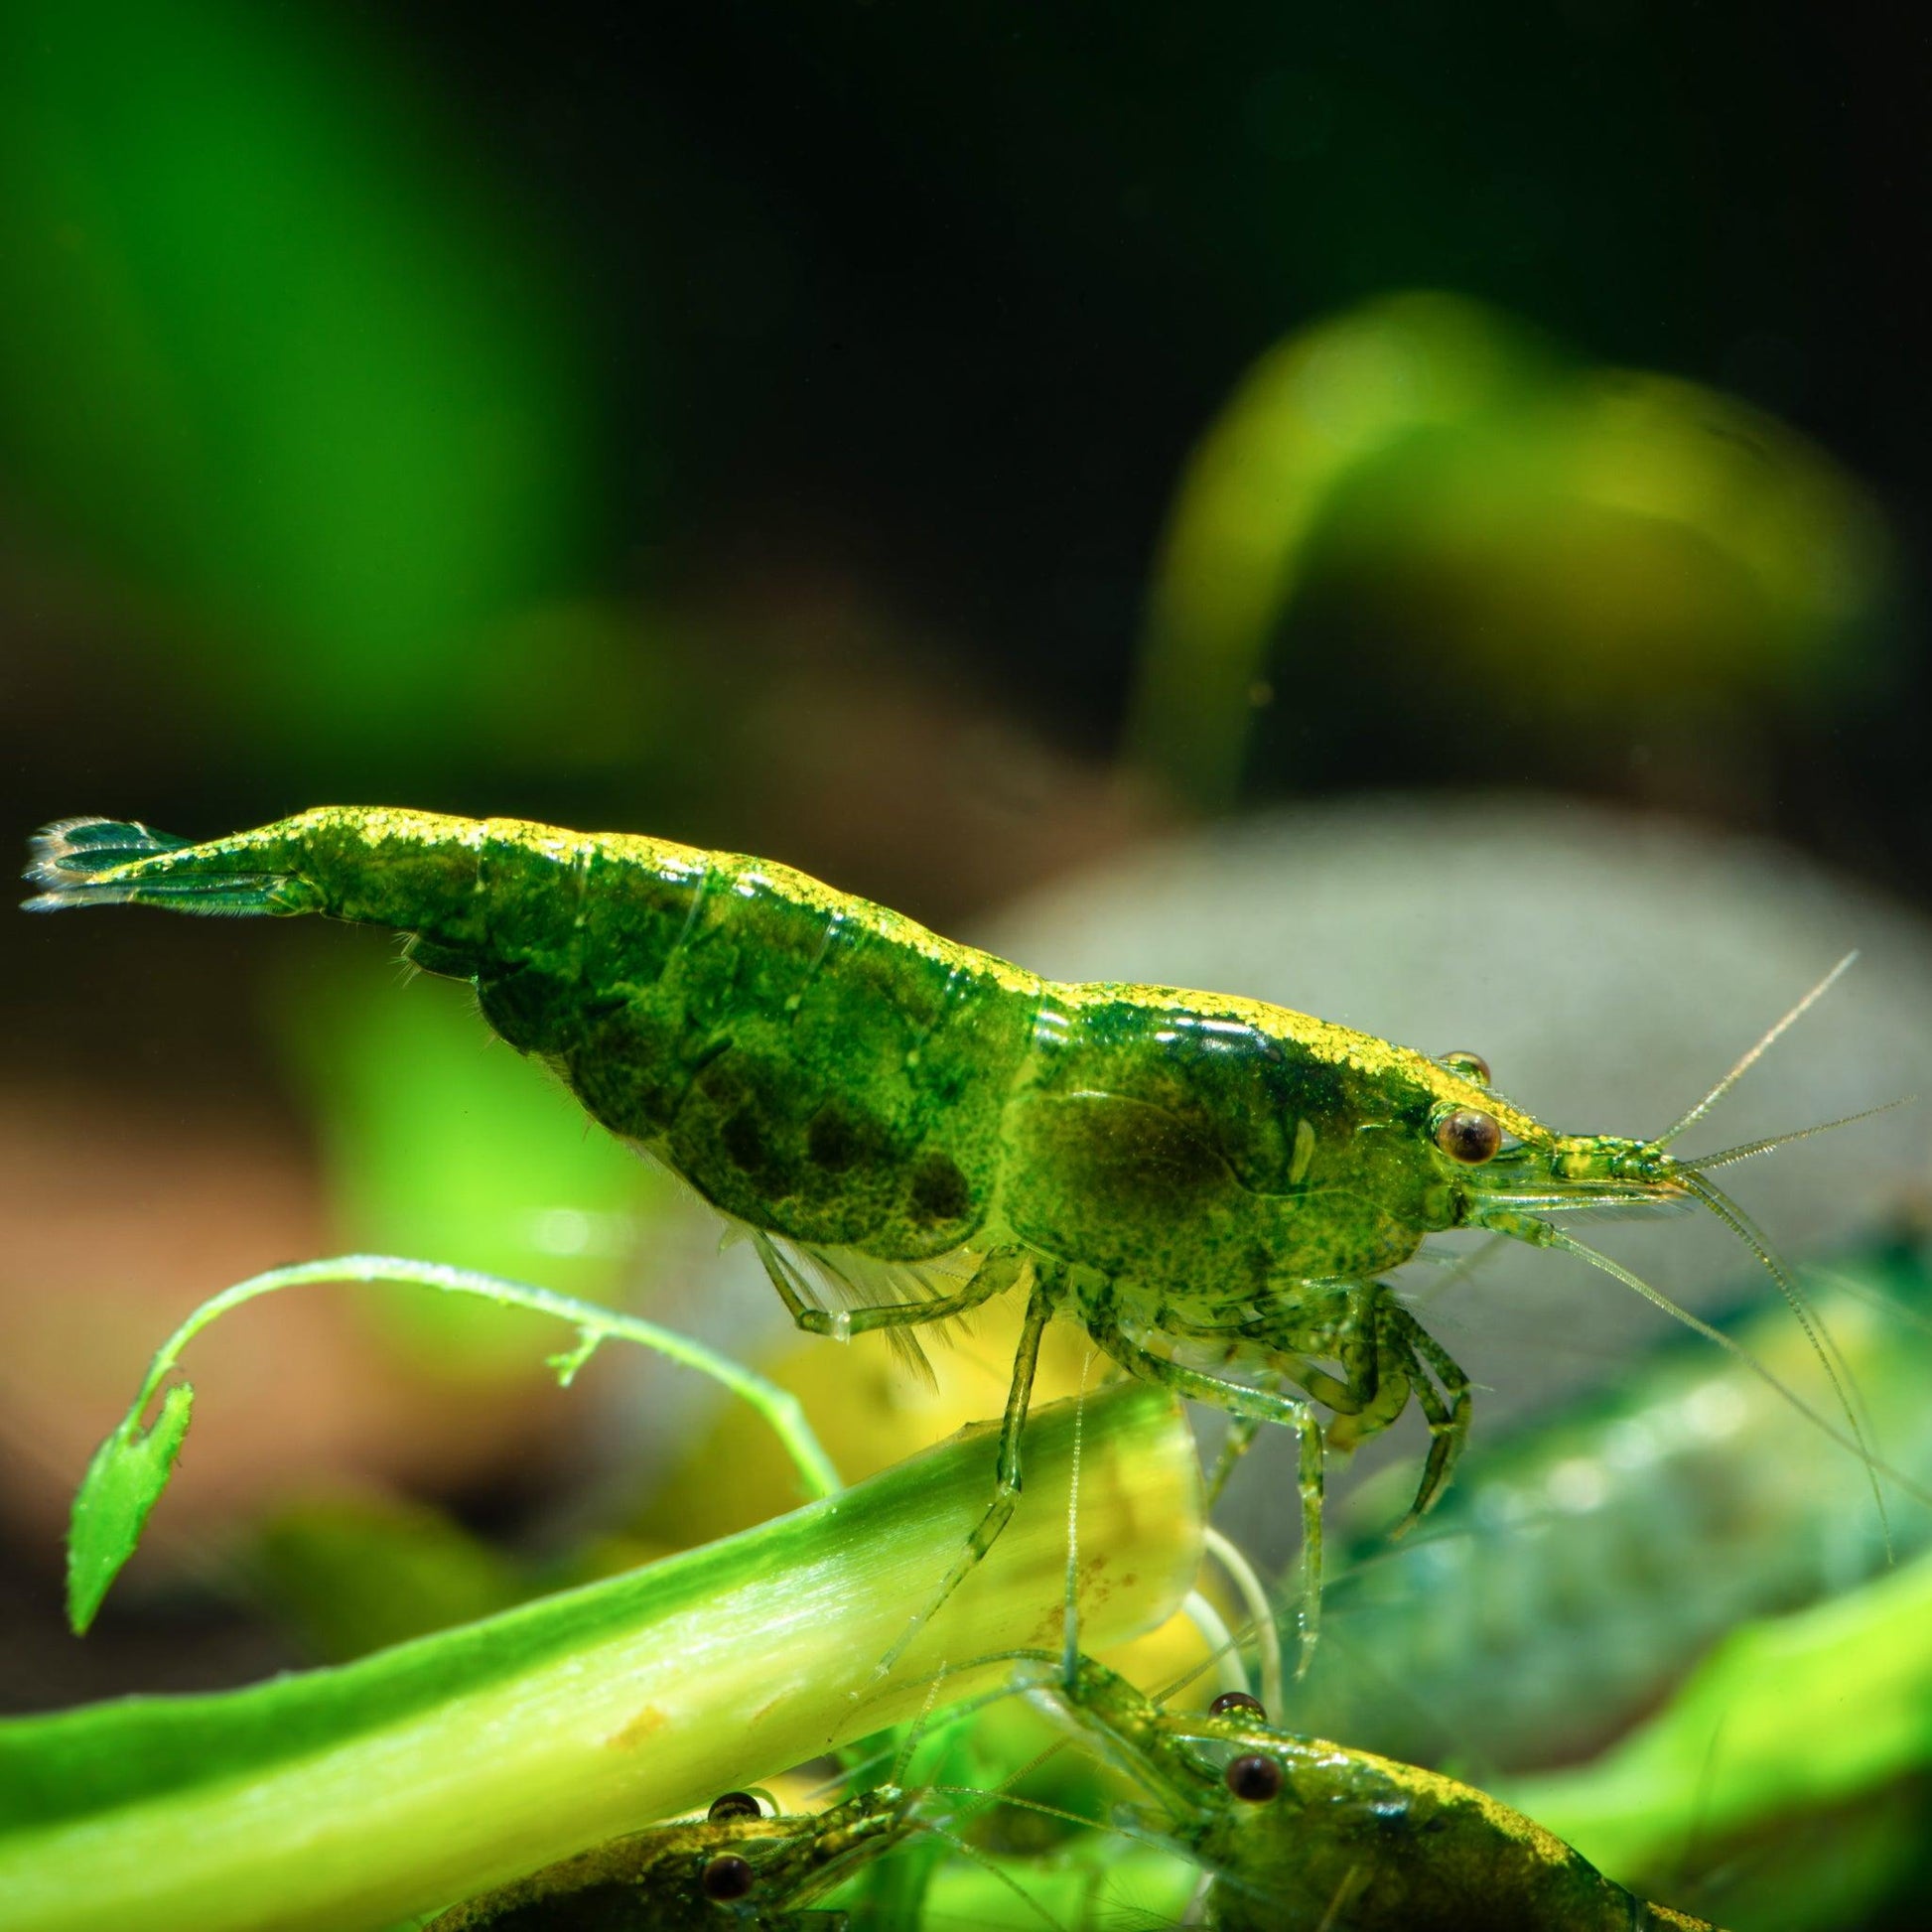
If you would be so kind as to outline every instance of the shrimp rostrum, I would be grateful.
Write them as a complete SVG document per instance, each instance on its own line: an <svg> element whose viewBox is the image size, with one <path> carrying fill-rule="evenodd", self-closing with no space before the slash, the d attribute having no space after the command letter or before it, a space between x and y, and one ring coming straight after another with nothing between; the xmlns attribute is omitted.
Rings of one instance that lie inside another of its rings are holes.
<svg viewBox="0 0 1932 1932"><path fill-rule="evenodd" d="M1382 1279L1438 1232L1475 1228L1579 1253L1649 1295L1651 1290L1557 1228L1568 1210L1703 1202L1766 1253L1704 1171L1729 1155L1686 1164L1666 1147L1709 1101L1656 1141L1555 1133L1495 1093L1474 1053L1438 1057L1256 1000L1157 986L1049 981L774 863L647 839L377 808L322 807L256 830L194 845L135 824L83 818L50 827L36 843L34 908L136 902L200 913L320 914L401 929L416 966L473 983L484 1018L506 1041L552 1066L596 1120L674 1172L747 1232L797 1326L839 1338L882 1328L901 1341L1010 1291L1028 1297L999 1449L997 1491L930 1607L936 1608L1010 1518L1021 1482L1023 1425L1042 1332L1054 1316L1074 1318L1122 1369L1228 1412L1235 1454L1265 1422L1296 1430L1305 1532L1304 1660L1317 1597L1323 1441L1346 1448L1419 1405L1432 1439L1410 1521L1438 1496L1468 1427L1468 1382Z"/></svg>

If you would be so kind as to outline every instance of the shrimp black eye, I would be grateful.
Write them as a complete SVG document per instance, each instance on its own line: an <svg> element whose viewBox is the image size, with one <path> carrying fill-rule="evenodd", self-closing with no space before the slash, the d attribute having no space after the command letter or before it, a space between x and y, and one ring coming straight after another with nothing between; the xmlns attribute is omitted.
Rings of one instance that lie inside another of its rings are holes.
<svg viewBox="0 0 1932 1932"><path fill-rule="evenodd" d="M1275 1759L1261 1754L1245 1754L1230 1761L1224 1774L1225 1782L1232 1795L1243 1802L1260 1804L1272 1800L1280 1792L1284 1779L1282 1768Z"/></svg>
<svg viewBox="0 0 1932 1932"><path fill-rule="evenodd" d="M1245 1691L1230 1691L1218 1695L1212 1702L1209 1708L1210 1715L1219 1716L1231 1711L1249 1712L1262 1722L1266 1722L1265 1708L1259 1700Z"/></svg>
<svg viewBox="0 0 1932 1932"><path fill-rule="evenodd" d="M730 1791L716 1798L709 1808L707 1817L711 1821L760 1817L761 1810L758 1800L750 1794L742 1791Z"/></svg>
<svg viewBox="0 0 1932 1932"><path fill-rule="evenodd" d="M1492 1076L1489 1064L1480 1054L1468 1049L1453 1049L1439 1056L1439 1063L1485 1088L1492 1084Z"/></svg>
<svg viewBox="0 0 1932 1932"><path fill-rule="evenodd" d="M1497 1121L1488 1114L1468 1109L1458 1109L1443 1119L1434 1132L1437 1145L1454 1160L1467 1165L1477 1165L1487 1162L1499 1151L1502 1141L1502 1131Z"/></svg>
<svg viewBox="0 0 1932 1932"><path fill-rule="evenodd" d="M749 1862L737 1855L725 1854L712 1859L704 1868L701 1883L704 1894L712 1900L727 1901L743 1898L753 1887L755 1872Z"/></svg>

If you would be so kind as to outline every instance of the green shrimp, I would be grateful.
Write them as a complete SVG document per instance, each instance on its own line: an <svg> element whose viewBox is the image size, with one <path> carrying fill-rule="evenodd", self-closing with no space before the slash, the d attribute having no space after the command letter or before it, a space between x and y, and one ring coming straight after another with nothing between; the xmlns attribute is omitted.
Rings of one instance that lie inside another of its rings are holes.
<svg viewBox="0 0 1932 1932"><path fill-rule="evenodd" d="M1045 1691L1077 1727L1154 1801L1123 1820L1127 1829L1182 1852L1207 1873L1203 1923L1222 1932L1458 1932L1473 1925L1510 1926L1524 1932L1639 1932L1640 1928L1712 1929L1701 1921L1634 1896L1534 1821L1470 1786L1396 1761L1273 1728L1257 1699L1238 1692L1221 1695L1207 1713L1170 1713L1107 1667L1083 1655Z"/></svg>
<svg viewBox="0 0 1932 1932"><path fill-rule="evenodd" d="M1699 1200L1753 1246L1795 1302L1798 1291L1705 1170L1667 1150L1741 1069L1657 1140L1555 1133L1497 1094L1478 1055L1426 1053L1256 1000L1166 987L1049 981L774 863L635 837L375 808L320 807L264 828L195 845L128 823L80 818L50 827L35 844L33 908L135 902L200 913L318 913L401 929L418 967L470 981L495 1032L556 1070L596 1120L673 1171L750 1236L798 1327L840 1339L878 1328L900 1340L1023 1286L1029 1297L1003 1421L995 1491L959 1559L883 1663L892 1662L1007 1524L1022 1480L1022 1433L1041 1337L1052 1317L1071 1316L1121 1369L1226 1411L1233 1421L1217 1483L1265 1422L1297 1431L1303 1527L1302 1663L1311 1655L1319 1593L1323 1444L1345 1449L1418 1404L1432 1438L1408 1522L1435 1502L1468 1432L1469 1382L1382 1279L1437 1233L1475 1228L1582 1256L1708 1333L1712 1331L1549 1218L1581 1208L1663 1208Z"/></svg>
<svg viewBox="0 0 1932 1932"><path fill-rule="evenodd" d="M617 1839L467 1901L436 1917L424 1932L723 1932L734 1925L752 1932L786 1932L807 1926L835 1932L844 1916L807 1909L857 1869L900 1844L919 1827L913 1808L923 1794L889 1782L806 1817L770 1815L753 1794L732 1791L713 1801L706 1819L674 1822Z"/></svg>

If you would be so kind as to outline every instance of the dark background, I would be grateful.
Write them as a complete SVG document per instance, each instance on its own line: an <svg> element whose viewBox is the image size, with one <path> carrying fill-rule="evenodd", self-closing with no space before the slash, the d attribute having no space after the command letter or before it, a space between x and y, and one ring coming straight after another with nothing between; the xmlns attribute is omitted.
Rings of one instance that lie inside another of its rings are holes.
<svg viewBox="0 0 1932 1932"><path fill-rule="evenodd" d="M550 412L548 475L520 480L560 534L500 599L591 595L708 613L712 731L770 676L770 653L837 654L862 627L897 656L910 644L1055 750L1100 761L1118 741L1151 560L1184 456L1254 356L1298 327L1389 289L1438 287L1493 302L1593 361L1669 370L1760 403L1823 444L1877 493L1902 558L1896 586L1909 611L1922 539L1926 434L1918 283L1923 39L1913 27L1862 9L1751 13L1603 4L1543 10L1217 8L1179 21L1161 9L727 5L636 20L628 9L293 8L249 24L214 6L46 9L15 0L26 51L12 86L50 96L68 148L121 135L127 176L143 164L110 96L140 92L143 43L192 18L174 57L190 68L231 33L309 101L352 149L364 135L448 239L455 209L478 258L450 275L454 295L516 316L544 366L503 408ZM127 475L97 422L91 464L69 457L56 487L23 450L8 467L16 529L5 618L20 679L9 775L21 819L68 809L85 744L122 731L112 690L71 678L75 628L109 666L142 646L101 603L169 570L127 571L134 511L95 502ZM580 808L619 792L677 817L682 783L648 768L573 785L532 756L507 783L487 743L437 747L432 710L465 723L465 650L438 639L438 677L409 692L413 742L381 757L353 730L310 758L287 718L273 759L155 758L138 803L199 825L279 810L325 779L483 808ZM1899 622L1886 702L1860 715L1777 719L1770 779L1715 802L1898 880L1918 877L1928 836L1909 733L1926 694L1920 628ZM1452 717L1388 733L1343 730L1319 621L1305 623L1278 699L1283 773L1251 767L1248 793L1453 780L1467 759ZM332 315L249 303L247 256L304 211L296 193L255 231L200 210L233 285L201 352L218 361L221 326L339 332L327 376L352 382L359 348L410 373L348 279ZM83 414L104 407L72 340L16 346L16 378ZM9 217L21 274L69 209L53 168ZM279 647L259 578L218 615L262 652ZM1549 783L1573 748L1529 734L1500 777ZM149 137L193 143L192 98L145 107ZM205 434L206 461L267 445L229 422ZM397 494L394 542L437 507L429 487ZM612 678L602 660L556 711L559 729ZM206 367L186 405L221 415L220 368ZM208 614L170 601L180 650ZM1609 790L1631 782L1606 752L1586 776ZM152 324L162 357L189 332L164 313ZM272 156L276 100L256 94L257 131ZM167 244L90 228L83 246ZM310 683L343 682L318 639Z"/></svg>

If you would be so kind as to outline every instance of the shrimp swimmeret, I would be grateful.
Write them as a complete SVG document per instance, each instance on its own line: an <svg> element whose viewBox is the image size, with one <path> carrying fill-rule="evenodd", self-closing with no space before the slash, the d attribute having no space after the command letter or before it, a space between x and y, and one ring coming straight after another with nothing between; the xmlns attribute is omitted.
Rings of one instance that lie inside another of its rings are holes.
<svg viewBox="0 0 1932 1932"><path fill-rule="evenodd" d="M494 1031L556 1070L596 1120L673 1171L749 1235L797 1326L842 1339L877 1327L901 1340L1024 1285L1028 1300L1000 1440L997 1488L960 1558L892 1657L989 1548L1016 1506L1025 1416L1043 1328L1057 1315L1074 1318L1122 1369L1229 1413L1233 1455L1268 1422L1297 1431L1304 1530L1303 1663L1316 1627L1323 1443L1348 1448L1418 1403L1432 1437L1410 1522L1439 1495L1469 1426L1468 1380L1382 1279L1437 1233L1472 1228L1578 1254L1710 1335L1716 1333L1549 1218L1578 1209L1706 1205L1753 1248L1807 1321L1796 1287L1709 1172L1757 1148L1683 1162L1668 1147L1820 991L1819 987L1705 1100L1654 1141L1555 1133L1493 1091L1479 1055L1426 1053L1257 1000L1157 986L1049 981L778 864L653 840L381 808L320 807L263 828L194 845L134 823L78 818L47 828L34 847L35 908L136 902L201 913L323 915L401 929L418 967L471 982ZM1865 1453L1835 1366L1819 1348L1851 1427L1827 1432Z"/></svg>

